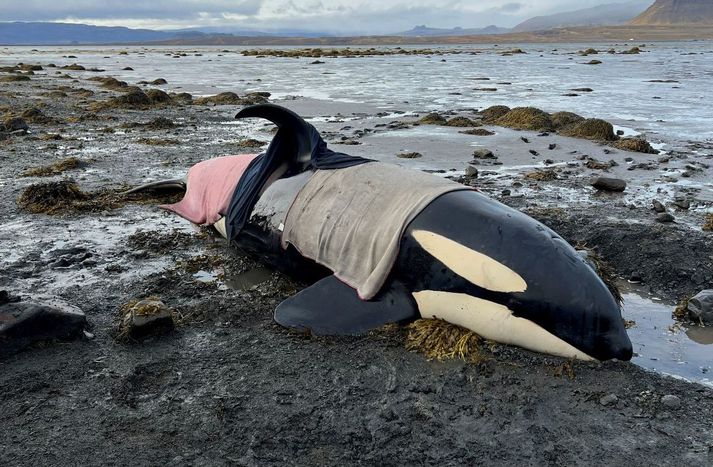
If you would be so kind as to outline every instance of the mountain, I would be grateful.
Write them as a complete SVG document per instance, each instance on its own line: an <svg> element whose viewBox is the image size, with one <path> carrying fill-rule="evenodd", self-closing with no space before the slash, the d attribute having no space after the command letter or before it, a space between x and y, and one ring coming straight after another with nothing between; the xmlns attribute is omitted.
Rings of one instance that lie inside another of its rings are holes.
<svg viewBox="0 0 713 467"><path fill-rule="evenodd" d="M591 8L560 13L547 16L537 16L521 23L513 28L511 32L521 32L538 31L566 27L578 27L609 26L626 24L650 6L653 0L635 0L624 3L614 3L601 5ZM698 0L702 2L706 0Z"/></svg>
<svg viewBox="0 0 713 467"><path fill-rule="evenodd" d="M119 43L158 41L174 38L179 34L141 29L131 29L123 27L106 27L78 24L35 22L11 22L9 23L0 23L0 44L11 45L51 45L74 44Z"/></svg>
<svg viewBox="0 0 713 467"><path fill-rule="evenodd" d="M713 0L657 0L654 4L644 12L632 20L630 24L635 25L666 25L689 24L708 24L713 25Z"/></svg>
<svg viewBox="0 0 713 467"><path fill-rule="evenodd" d="M436 28L431 28L424 25L419 25L408 31L394 34L395 36L412 37L435 36L455 36L478 35L489 35L506 33L511 30L507 28L503 28L493 25L484 28L466 29L458 27L448 29Z"/></svg>

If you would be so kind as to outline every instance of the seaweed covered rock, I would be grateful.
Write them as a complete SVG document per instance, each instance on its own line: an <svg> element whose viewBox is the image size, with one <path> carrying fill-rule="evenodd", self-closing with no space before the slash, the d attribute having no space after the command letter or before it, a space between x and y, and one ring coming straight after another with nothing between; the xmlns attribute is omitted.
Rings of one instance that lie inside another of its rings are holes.
<svg viewBox="0 0 713 467"><path fill-rule="evenodd" d="M30 107L32 108L27 109L21 114L21 118L28 122L38 124L50 124L56 121L52 118L47 116L39 109L35 107Z"/></svg>
<svg viewBox="0 0 713 467"><path fill-rule="evenodd" d="M225 92L216 95L198 98L193 101L194 104L201 105L211 104L214 105L251 105L267 103L268 101L269 93L265 93L257 92L249 93L242 97L233 92Z"/></svg>
<svg viewBox="0 0 713 467"><path fill-rule="evenodd" d="M88 79L91 81L96 81L101 83L101 87L108 89L115 90L123 90L129 87L127 82L122 81L118 80L112 77L93 77Z"/></svg>
<svg viewBox="0 0 713 467"><path fill-rule="evenodd" d="M713 214L708 214L705 219L702 228L703 231L709 232L713 232Z"/></svg>
<svg viewBox="0 0 713 467"><path fill-rule="evenodd" d="M422 124L435 125L446 125L448 121L446 118L435 112L434 113L430 113L425 116L418 121Z"/></svg>
<svg viewBox="0 0 713 467"><path fill-rule="evenodd" d="M622 138L614 143L613 146L619 149L627 151L651 154L657 154L660 152L651 146L649 142L642 138Z"/></svg>
<svg viewBox="0 0 713 467"><path fill-rule="evenodd" d="M552 123L555 130L559 130L570 125L578 123L584 121L584 117L572 112L563 112L565 111L553 113L551 116Z"/></svg>
<svg viewBox="0 0 713 467"><path fill-rule="evenodd" d="M542 110L532 107L522 107L520 108L515 108L498 119L494 122L498 125L510 128L537 131L547 131L552 129L553 125L550 115Z"/></svg>
<svg viewBox="0 0 713 467"><path fill-rule="evenodd" d="M571 124L559 129L559 133L564 136L600 141L615 141L617 137L614 131L612 124L600 119L586 119L575 123Z"/></svg>
<svg viewBox="0 0 713 467"><path fill-rule="evenodd" d="M170 331L174 326L174 317L175 310L169 307L157 297L149 297L143 299L133 300L123 306L121 310L120 337L140 338L159 333Z"/></svg>
<svg viewBox="0 0 713 467"><path fill-rule="evenodd" d="M507 114L511 110L509 107L502 105L495 105L487 108L480 112L482 117L483 121L487 123L493 123L500 118Z"/></svg>
<svg viewBox="0 0 713 467"><path fill-rule="evenodd" d="M159 89L150 89L145 92L146 96L150 99L151 103L155 104L168 103L172 100L170 96L165 92Z"/></svg>
<svg viewBox="0 0 713 467"><path fill-rule="evenodd" d="M32 168L25 171L22 175L26 177L31 177L52 176L59 175L66 171L83 167L86 163L78 158L76 157L69 157L52 164L44 166Z"/></svg>
<svg viewBox="0 0 713 467"><path fill-rule="evenodd" d="M9 76L4 76L0 77L0 82L13 82L30 81L31 79L29 76L25 75L7 75Z"/></svg>

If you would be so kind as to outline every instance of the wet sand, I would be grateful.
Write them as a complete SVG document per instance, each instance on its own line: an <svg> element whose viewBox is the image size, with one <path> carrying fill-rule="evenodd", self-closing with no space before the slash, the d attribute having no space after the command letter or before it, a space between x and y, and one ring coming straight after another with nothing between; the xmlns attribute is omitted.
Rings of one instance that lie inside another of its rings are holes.
<svg viewBox="0 0 713 467"><path fill-rule="evenodd" d="M272 322L273 307L302 286L275 272L268 272L212 236L146 203L50 216L23 212L15 201L29 184L72 177L85 192L181 175L192 164L209 157L244 151L239 142L249 137L269 142L271 128L258 121L235 125L232 119L239 106L152 105L143 110L86 110L91 104L121 94L103 89L83 75L76 81L38 72L28 81L1 84L0 105L13 114L35 106L52 120L29 124L29 135L12 135L0 143L0 243L4 255L0 288L25 297L58 296L86 311L91 328L83 340L38 346L0 358L0 423L3 442L0 459L4 465L56 464L221 465L406 464L709 465L713 460L713 390L650 372L630 363L578 363L498 345L488 349L484 363L432 362L403 348L403 332L382 332L359 338L311 338L287 332ZM673 152L669 161L659 163L659 156L629 153L586 141L488 126L496 135L477 137L457 133L464 129L414 124L424 113L379 116L380 109L364 105L300 99L279 102L309 117L335 149L460 178L477 147L492 149L501 165L483 159L474 183L482 191L538 218L570 240L596 248L622 278L642 275L645 289L673 302L713 283L712 235L701 230L704 214L711 206L711 146ZM183 316L175 332L137 342L118 339L119 309L132 298L157 295ZM22 177L24 171L75 156L87 164L52 177ZM587 181L601 174L625 178L629 184L625 194L598 194ZM668 205L677 223L658 224L650 207L653 197ZM555 180L538 181L523 177L534 169L555 169ZM606 170L587 168L583 155L619 164ZM166 129L132 125L152 121L158 117L170 118L177 126ZM683 193L692 205L687 211L673 207L674 197ZM424 157L402 160L396 154L416 150ZM627 169L639 161L656 165L653 169ZM144 144L140 139L163 140L167 145ZM362 144L344 146L342 137ZM456 113L472 116L467 108Z"/></svg>

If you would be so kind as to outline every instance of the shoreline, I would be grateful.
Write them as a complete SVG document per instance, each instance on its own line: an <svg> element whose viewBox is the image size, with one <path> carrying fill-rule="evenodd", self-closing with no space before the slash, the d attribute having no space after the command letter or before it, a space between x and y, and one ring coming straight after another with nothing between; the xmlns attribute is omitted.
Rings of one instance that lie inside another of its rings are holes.
<svg viewBox="0 0 713 467"><path fill-rule="evenodd" d="M232 118L241 105L188 105L170 101L128 109L117 107L86 110L94 103L104 104L126 94L103 88L98 81L47 75L40 70L28 82L2 83L0 105L13 114L37 107L27 135L15 134L1 142L0 195L10 202L0 205L0 245L13 253L0 276L0 289L26 296L53 294L83 309L90 323L90 336L74 342L48 344L0 358L0 432L9 442L0 457L7 464L27 465L39 462L98 464L328 464L510 463L708 465L712 457L713 389L648 372L630 363L575 363L500 345L489 347L484 363L428 362L422 355L405 351L400 332L378 332L358 338L312 338L287 332L272 321L274 306L301 286L273 271L259 282L233 288L226 286L228 278L242 279L260 266L207 234L143 202L50 216L26 213L14 202L29 185L72 178L87 192L177 175L199 160L224 154L257 151L271 138L270 127L254 121L235 126ZM475 182L482 192L537 217L573 242L583 241L597 248L624 280L636 271L658 295L673 299L713 277L711 234L693 229L707 201L691 191L692 210L673 211L674 193L657 194L682 223L659 224L650 208L652 170L631 167L626 158L680 168L707 158L684 151L661 164L655 156L615 151L592 142L484 125L496 135L477 137L458 133L465 128L413 125L422 115L395 116L348 105L299 99L279 102L313 118L333 149L417 168L427 165L458 178L478 145L492 150L497 159L482 159ZM134 298L156 295L183 314L181 324L170 334L129 342L117 339L120 308ZM588 177L600 174L627 177L632 195L641 190L640 198L597 194L587 184ZM60 161L75 156L85 163L54 176L22 177L27 170ZM558 171L554 180L536 180L527 177L533 165ZM584 153L602 162L614 159L619 165L601 169L587 168ZM701 181L711 176L711 167L694 172L688 180ZM406 150L422 152L422 158L399 159ZM533 162L530 149L545 155Z"/></svg>

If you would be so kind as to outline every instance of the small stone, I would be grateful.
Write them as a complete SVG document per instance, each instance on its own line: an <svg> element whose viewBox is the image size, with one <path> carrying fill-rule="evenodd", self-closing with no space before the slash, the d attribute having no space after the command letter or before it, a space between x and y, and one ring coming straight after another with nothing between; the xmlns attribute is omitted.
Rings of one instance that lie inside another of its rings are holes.
<svg viewBox="0 0 713 467"><path fill-rule="evenodd" d="M625 191L627 185L626 181L620 179L604 177L598 177L592 182L592 186L596 189L602 191L621 192Z"/></svg>
<svg viewBox="0 0 713 467"><path fill-rule="evenodd" d="M525 143L529 143L530 141L529 142L528 138L524 137L519 138Z"/></svg>
<svg viewBox="0 0 713 467"><path fill-rule="evenodd" d="M680 408L682 401L678 396L674 395L666 395L661 398L661 404L668 409L674 410Z"/></svg>
<svg viewBox="0 0 713 467"><path fill-rule="evenodd" d="M661 213L656 216L656 221L662 223L671 223L675 221L675 217L669 213L663 212L665 213Z"/></svg>
<svg viewBox="0 0 713 467"><path fill-rule="evenodd" d="M690 200L683 198L678 198L674 200L673 204L677 207L682 210L686 210L690 209L690 204L691 206Z"/></svg>
<svg viewBox="0 0 713 467"><path fill-rule="evenodd" d="M557 148L557 144L553 143L551 144L549 144L548 148L549 150L553 150Z"/></svg>
<svg viewBox="0 0 713 467"><path fill-rule="evenodd" d="M503 189L501 193L502 196L510 196L511 194L511 190L507 189Z"/></svg>
<svg viewBox="0 0 713 467"><path fill-rule="evenodd" d="M530 151L528 152L534 156L539 156L539 153L535 150L528 150Z"/></svg>
<svg viewBox="0 0 713 467"><path fill-rule="evenodd" d="M655 212L659 213L663 213L666 212L666 208L665 207L662 203L657 200L653 200L652 203L653 208Z"/></svg>
<svg viewBox="0 0 713 467"><path fill-rule="evenodd" d="M600 404L604 406L609 406L613 405L617 403L619 399L618 398L615 394L610 394L600 398Z"/></svg>
<svg viewBox="0 0 713 467"><path fill-rule="evenodd" d="M122 333L134 337L142 337L166 329L172 329L174 324L173 317L173 309L169 307L157 298L146 298L125 305L123 309L123 317L121 325L121 329Z"/></svg>

